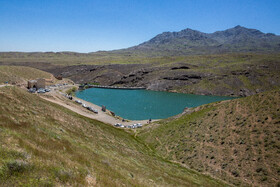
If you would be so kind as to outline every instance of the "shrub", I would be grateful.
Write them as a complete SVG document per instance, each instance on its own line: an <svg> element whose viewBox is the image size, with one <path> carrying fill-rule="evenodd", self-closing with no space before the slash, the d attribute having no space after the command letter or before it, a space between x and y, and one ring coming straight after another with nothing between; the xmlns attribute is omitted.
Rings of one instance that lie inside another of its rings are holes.
<svg viewBox="0 0 280 187"><path fill-rule="evenodd" d="M72 88L66 91L66 94L74 96L76 91L77 91L77 88L76 87L72 87Z"/></svg>
<svg viewBox="0 0 280 187"><path fill-rule="evenodd" d="M62 169L55 169L55 172L54 173L57 178L62 182L67 182L72 176L73 175L69 172Z"/></svg>
<svg viewBox="0 0 280 187"><path fill-rule="evenodd" d="M0 178L3 178L8 176L17 175L26 171L30 170L31 168L30 164L24 161L20 160L14 160L12 161L7 161L0 169Z"/></svg>

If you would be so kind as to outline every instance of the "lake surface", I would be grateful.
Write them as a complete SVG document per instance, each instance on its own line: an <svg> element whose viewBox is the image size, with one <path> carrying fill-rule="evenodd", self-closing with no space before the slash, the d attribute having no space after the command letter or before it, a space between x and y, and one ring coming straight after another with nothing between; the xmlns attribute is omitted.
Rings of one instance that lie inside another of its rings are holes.
<svg viewBox="0 0 280 187"><path fill-rule="evenodd" d="M225 100L233 99L233 97L213 96L207 96L188 94L175 93L154 91L146 90L131 90L111 89L93 88L92 88L76 92L76 96L82 99L93 103L100 106L105 105L108 110L115 112L115 114L123 118L131 120L159 119L167 118L178 114L183 112L185 107L196 107L205 104L218 101Z"/></svg>

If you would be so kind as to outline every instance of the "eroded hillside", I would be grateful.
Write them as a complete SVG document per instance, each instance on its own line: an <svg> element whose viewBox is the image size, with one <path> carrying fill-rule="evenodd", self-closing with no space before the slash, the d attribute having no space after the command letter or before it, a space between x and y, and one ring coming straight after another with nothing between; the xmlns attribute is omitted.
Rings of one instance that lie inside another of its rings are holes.
<svg viewBox="0 0 280 187"><path fill-rule="evenodd" d="M267 92L244 98L210 104L196 108L194 113L186 114L178 119L172 118L161 121L159 125L154 125L145 129L139 134L140 138L144 140L164 157L196 170L222 179L236 185L279 186L280 164L279 166L280 154L280 91L278 90Z"/></svg>

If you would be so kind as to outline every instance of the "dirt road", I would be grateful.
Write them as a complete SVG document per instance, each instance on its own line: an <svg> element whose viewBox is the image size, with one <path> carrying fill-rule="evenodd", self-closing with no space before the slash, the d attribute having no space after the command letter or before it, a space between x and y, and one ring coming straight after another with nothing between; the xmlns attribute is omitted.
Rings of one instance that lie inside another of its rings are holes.
<svg viewBox="0 0 280 187"><path fill-rule="evenodd" d="M139 123L146 124L148 120L136 121L130 121L122 122L122 120L109 114L109 111L105 112L101 112L101 107L92 103L83 100L78 98L73 97L73 100L70 100L57 91L53 91L47 94L43 94L40 96L44 99L54 103L58 104L75 112L79 114L87 117L93 119L109 124L113 125L117 123L120 123L124 125L131 125L135 123ZM98 114L96 114L90 111L78 104L73 101L77 99L81 101L88 106L90 106L98 110Z"/></svg>

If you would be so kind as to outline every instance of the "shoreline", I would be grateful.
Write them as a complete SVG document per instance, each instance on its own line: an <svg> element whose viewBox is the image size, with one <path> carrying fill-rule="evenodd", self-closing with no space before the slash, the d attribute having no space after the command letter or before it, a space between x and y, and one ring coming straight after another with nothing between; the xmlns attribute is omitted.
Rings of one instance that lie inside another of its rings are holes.
<svg viewBox="0 0 280 187"><path fill-rule="evenodd" d="M124 87L110 86L94 85L88 84L90 85L85 85L84 87L83 85L83 89L93 88L97 88L110 89L114 89L129 90L144 90L147 88L143 87ZM79 86L79 87L80 88L82 85ZM86 88L84 88L86 86L88 87Z"/></svg>
<svg viewBox="0 0 280 187"><path fill-rule="evenodd" d="M74 96L72 101L64 96L66 90L71 88L69 87L65 87L60 91L56 90L52 90L52 91L43 95L41 95L41 98L60 105L70 110L86 117L100 121L107 124L114 125L117 123L119 123L123 125L132 125L136 123L140 123L143 125L148 124L149 119L145 120L129 120L125 119L125 122L123 122L121 117L117 116L113 116L111 115L109 110L106 110L106 112L103 112L101 107L93 103L84 100ZM83 107L79 104L75 103L75 100L79 100L83 103L87 105L98 110L98 114L96 114L90 111ZM155 120L152 120L152 122L158 121L159 119Z"/></svg>

